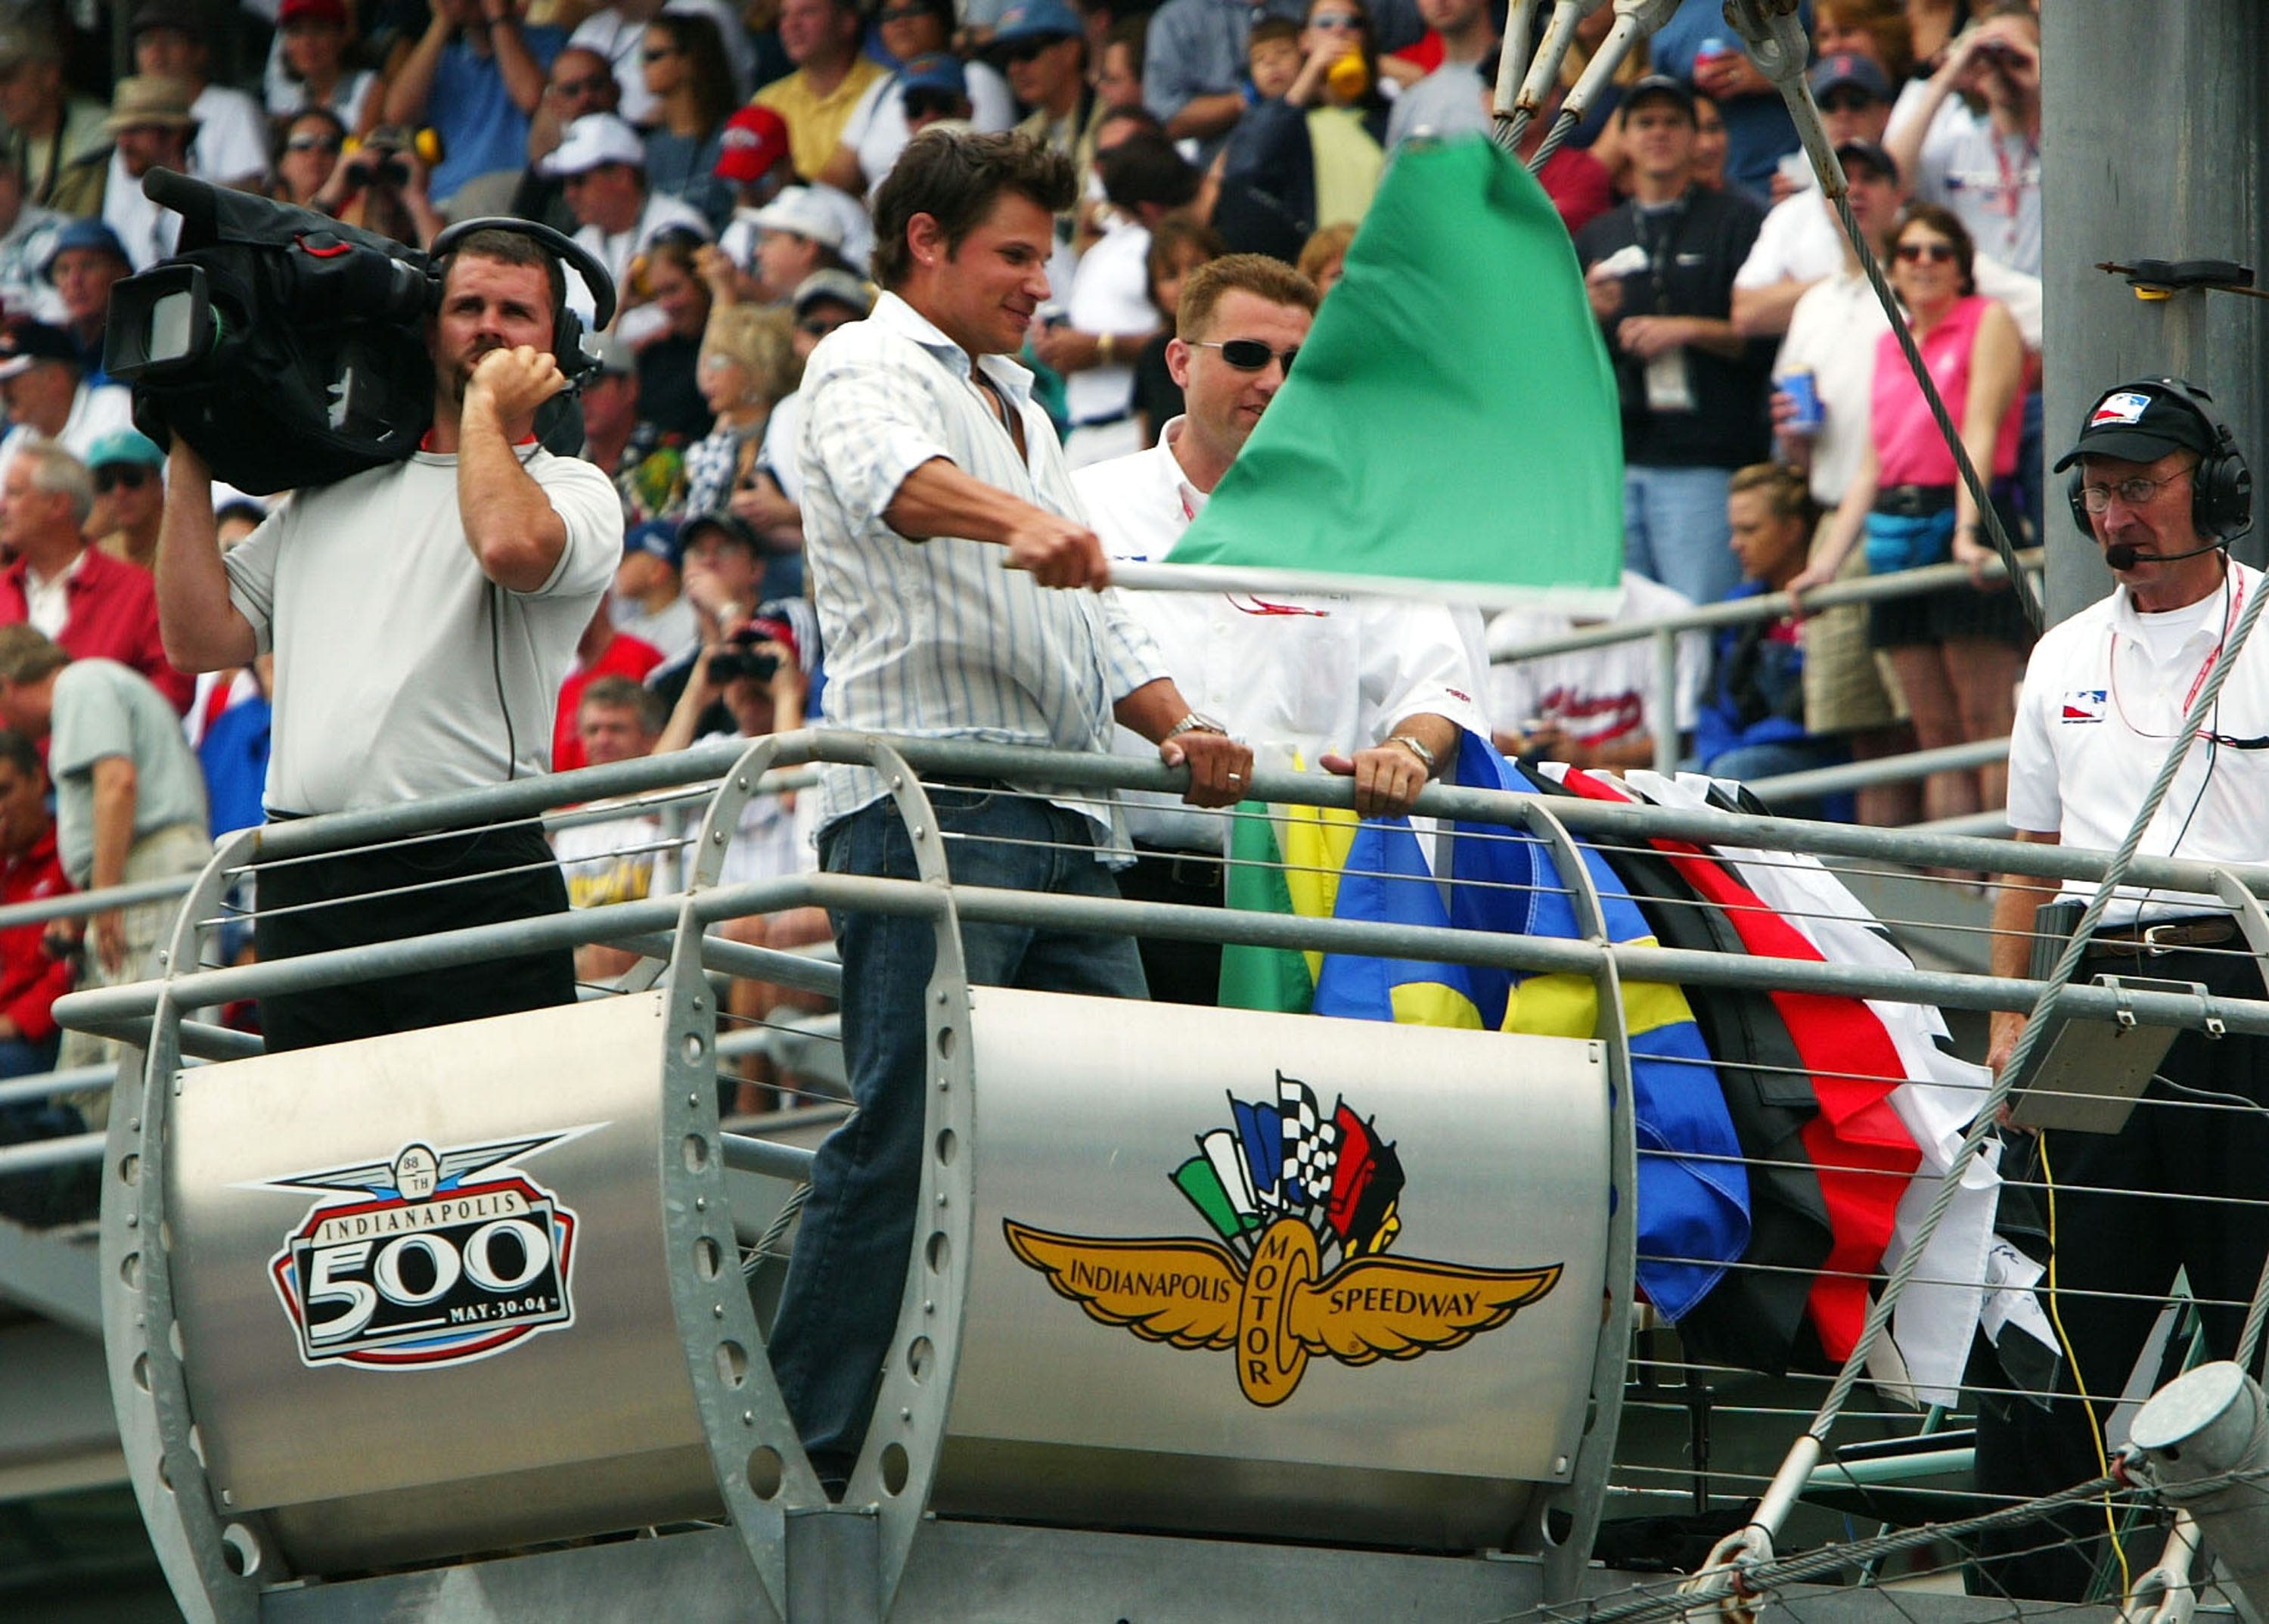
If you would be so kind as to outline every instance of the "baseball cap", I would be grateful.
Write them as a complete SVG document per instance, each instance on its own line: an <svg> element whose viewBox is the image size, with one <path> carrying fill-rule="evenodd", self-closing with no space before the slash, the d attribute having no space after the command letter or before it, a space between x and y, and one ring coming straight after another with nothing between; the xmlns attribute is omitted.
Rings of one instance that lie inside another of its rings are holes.
<svg viewBox="0 0 2269 1624"><path fill-rule="evenodd" d="M63 253L76 250L99 250L111 255L130 269L131 259L112 227L98 218L77 218L63 226L55 236L41 268L42 277L52 282L55 262Z"/></svg>
<svg viewBox="0 0 2269 1624"><path fill-rule="evenodd" d="M1896 161L1882 146L1875 143L1854 138L1840 144L1835 149L1836 156L1847 166L1855 159L1869 166L1879 174L1896 184L1901 181L1901 173Z"/></svg>
<svg viewBox="0 0 2269 1624"><path fill-rule="evenodd" d="M609 164L627 164L643 170L647 162L644 145L632 125L614 114L601 112L581 115L569 125L559 145L541 163L542 173L555 178L582 174Z"/></svg>
<svg viewBox="0 0 2269 1624"><path fill-rule="evenodd" d="M900 70L902 92L920 89L941 91L961 96L967 95L966 78L960 62L950 54L939 52L920 55L906 60Z"/></svg>
<svg viewBox="0 0 2269 1624"><path fill-rule="evenodd" d="M839 251L845 240L845 221L811 187L794 186L786 188L751 218L760 229L789 232Z"/></svg>
<svg viewBox="0 0 2269 1624"><path fill-rule="evenodd" d="M35 361L50 360L82 366L81 352L71 336L60 328L29 319L16 319L0 328L0 380L17 376L29 369Z"/></svg>
<svg viewBox="0 0 2269 1624"><path fill-rule="evenodd" d="M1695 115L1695 102L1691 88L1681 80L1660 73L1650 73L1637 80L1623 94L1622 105L1626 114L1635 109L1644 100L1658 96L1667 97L1677 102L1690 119Z"/></svg>
<svg viewBox="0 0 2269 1624"><path fill-rule="evenodd" d="M2054 471L2062 472L2083 457L2102 456L2138 462L2151 462L2177 449L2190 449L2206 456L2215 449L2212 430L2181 390L2165 379L2145 379L2120 385L2099 398L2089 410L2073 448L2054 465Z"/></svg>
<svg viewBox="0 0 2269 1624"><path fill-rule="evenodd" d="M1824 98L1837 88L1850 86L1860 89L1875 100L1888 103L1894 100L1891 85L1881 68L1869 57L1855 53L1839 53L1822 58L1811 70L1807 79L1814 98Z"/></svg>
<svg viewBox="0 0 2269 1624"><path fill-rule="evenodd" d="M625 551L643 552L660 559L675 569L680 566L682 560L677 524L667 520L654 519L633 527L625 537Z"/></svg>
<svg viewBox="0 0 2269 1624"><path fill-rule="evenodd" d="M1083 36L1084 31L1080 19L1062 0L1020 0L1001 13L987 49L996 53L1003 48L1027 40Z"/></svg>
<svg viewBox="0 0 2269 1624"><path fill-rule="evenodd" d="M809 664L803 653L803 641L797 631L789 605L780 600L772 600L759 604L735 634L736 640L778 642L786 648L802 669L809 673Z"/></svg>
<svg viewBox="0 0 2269 1624"><path fill-rule="evenodd" d="M297 21L308 20L327 22L344 27L348 20L344 0L283 0L277 12L277 27L286 27Z"/></svg>
<svg viewBox="0 0 2269 1624"><path fill-rule="evenodd" d="M165 465L165 454L152 439L131 429L112 431L97 439L89 448L84 461L90 469L107 465L131 464L158 469Z"/></svg>
<svg viewBox="0 0 2269 1624"><path fill-rule="evenodd" d="M731 513L720 511L688 517L679 527L676 540L681 557L691 550L702 535L713 530L747 550L752 557L762 558L763 548L755 533L744 520Z"/></svg>
<svg viewBox="0 0 2269 1624"><path fill-rule="evenodd" d="M193 6L181 0L145 0L133 11L130 33L136 36L150 29L166 28L181 31L195 39L203 39L203 26Z"/></svg>
<svg viewBox="0 0 2269 1624"><path fill-rule="evenodd" d="M789 154L789 135L784 120L771 108L753 105L742 107L727 121L720 137L720 154L713 171L717 177L741 184L759 179Z"/></svg>
<svg viewBox="0 0 2269 1624"><path fill-rule="evenodd" d="M861 278L840 269L830 268L813 272L796 285L791 299L791 308L800 316L809 305L824 300L839 302L864 314L872 311L873 295Z"/></svg>

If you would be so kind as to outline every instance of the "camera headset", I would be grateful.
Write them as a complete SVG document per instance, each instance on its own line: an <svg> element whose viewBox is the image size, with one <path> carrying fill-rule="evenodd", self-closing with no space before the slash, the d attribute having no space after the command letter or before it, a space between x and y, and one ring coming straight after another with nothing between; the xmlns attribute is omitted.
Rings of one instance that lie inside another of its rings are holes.
<svg viewBox="0 0 2269 1624"><path fill-rule="evenodd" d="M2252 528L2252 477L2233 433L2219 414L2208 392L2180 377L2159 376L2125 382L2102 393L2091 406L2086 422L2111 397L2121 393L2142 393L2189 410L2204 427L2211 445L2191 472L2192 527L2209 544L2183 552L2158 555L2159 561L2169 562L2228 548L2230 541ZM2083 497L2085 470L2076 465L2068 478L2066 495L2073 521L2083 535L2096 539ZM2122 543L2105 549L2106 560L2114 569L2130 569L2142 556Z"/></svg>
<svg viewBox="0 0 2269 1624"><path fill-rule="evenodd" d="M603 331L616 314L617 294L611 274L595 255L553 227L515 217L477 217L449 225L428 248L429 308L438 312L448 262L469 236L484 230L500 231L527 237L581 277L594 300L595 328ZM583 320L565 303L564 271L561 297L552 304L553 353L568 384L560 399L572 398L601 368L601 360L587 347Z"/></svg>

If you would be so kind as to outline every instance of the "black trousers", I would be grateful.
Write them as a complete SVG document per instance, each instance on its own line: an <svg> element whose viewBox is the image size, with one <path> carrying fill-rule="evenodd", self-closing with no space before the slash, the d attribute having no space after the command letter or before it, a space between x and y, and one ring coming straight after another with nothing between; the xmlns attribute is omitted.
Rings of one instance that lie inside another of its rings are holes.
<svg viewBox="0 0 2269 1624"><path fill-rule="evenodd" d="M2091 1404L2083 1407L2068 1363L2060 1372L2058 1399L2045 1409L2023 1397L1980 1397L1976 1475L1981 1492L2028 1499L2099 1477L2095 1428L2109 1421L2180 1266L2202 1309L2210 1358L2231 1357L2269 1244L2269 1041L2232 1034L2217 1039L2195 1031L2179 1035L2123 1131L2111 1136L2058 1131L2011 1138L2009 1177L2028 1181L2044 1214L2053 1186L2058 1312ZM2092 1503L2059 1517L1987 1536L1981 1543L1978 1589L2026 1598L2079 1600L2096 1564L2110 1555L2102 1505ZM2217 951L2179 950L2158 957L2093 954L2081 963L2080 979L2104 973L2202 982L2212 994L2261 999L2264 984L2241 939ZM2162 1535L2146 1527L2144 1549L2127 1552L2137 1569L2155 1559ZM2254 1103L2253 1110L2185 1094L2170 1083Z"/></svg>
<svg viewBox="0 0 2269 1624"><path fill-rule="evenodd" d="M427 837L381 850L276 863L258 872L255 946L262 962L568 911L565 884L539 825L530 822L492 830ZM273 1052L573 1002L576 993L572 949L561 949L438 970L359 980L350 985L262 999L261 1017L267 1049Z"/></svg>
<svg viewBox="0 0 2269 1624"><path fill-rule="evenodd" d="M1223 863L1218 857L1138 847L1135 864L1115 875L1120 895L1129 900L1219 908L1225 905ZM1143 936L1136 941L1152 1000L1206 1007L1217 1006L1222 949L1218 943Z"/></svg>

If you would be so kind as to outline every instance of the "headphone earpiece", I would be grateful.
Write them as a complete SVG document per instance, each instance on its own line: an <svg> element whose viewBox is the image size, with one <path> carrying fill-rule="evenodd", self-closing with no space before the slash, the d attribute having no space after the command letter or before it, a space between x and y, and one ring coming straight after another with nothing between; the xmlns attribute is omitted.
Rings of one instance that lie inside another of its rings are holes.
<svg viewBox="0 0 2269 1624"><path fill-rule="evenodd" d="M2251 530L2252 523L2252 477L2235 436L2218 413L2209 392L2183 379L2162 376L2123 383L2098 396L2096 404L2120 392L2147 390L2185 405L2206 427L2214 448L2203 454L2192 475L2192 526L2201 538L2224 543ZM2067 480L2066 496L2073 520L2081 534L2094 540L2095 532L2083 498L2084 469L2075 467Z"/></svg>
<svg viewBox="0 0 2269 1624"><path fill-rule="evenodd" d="M617 294L611 274L599 259L580 245L550 226L514 217L480 217L456 223L441 233L428 250L429 308L438 310L447 261L472 233L491 229L527 237L581 277L593 298L595 327L602 331L616 314ZM570 394L579 390L601 368L599 359L587 350L584 321L562 299L552 307L553 355L567 381Z"/></svg>

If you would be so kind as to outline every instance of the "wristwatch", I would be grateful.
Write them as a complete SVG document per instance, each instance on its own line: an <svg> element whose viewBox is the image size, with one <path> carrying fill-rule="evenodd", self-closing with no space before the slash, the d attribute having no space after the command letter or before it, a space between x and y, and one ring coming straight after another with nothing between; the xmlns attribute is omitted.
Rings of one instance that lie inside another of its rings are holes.
<svg viewBox="0 0 2269 1624"><path fill-rule="evenodd" d="M1199 712L1192 711L1184 716L1169 728L1161 740L1162 743L1188 732L1203 731L1226 735L1228 731L1224 724Z"/></svg>
<svg viewBox="0 0 2269 1624"><path fill-rule="evenodd" d="M1430 778L1438 769L1438 759L1433 750L1419 739L1408 734L1395 734L1384 740L1384 744L1401 744L1411 751L1421 762Z"/></svg>

